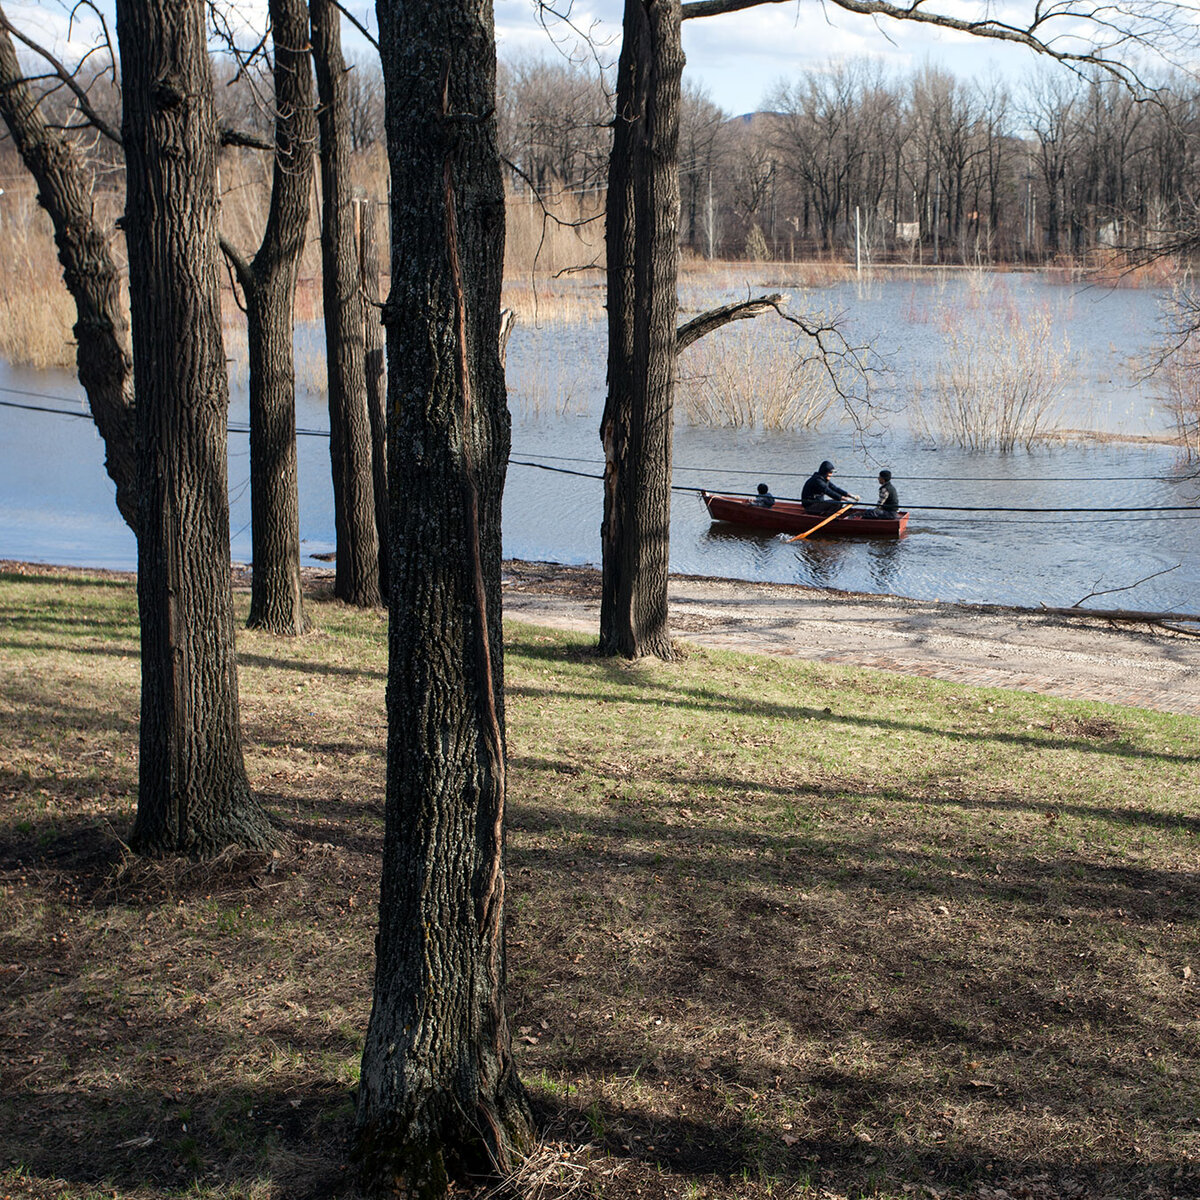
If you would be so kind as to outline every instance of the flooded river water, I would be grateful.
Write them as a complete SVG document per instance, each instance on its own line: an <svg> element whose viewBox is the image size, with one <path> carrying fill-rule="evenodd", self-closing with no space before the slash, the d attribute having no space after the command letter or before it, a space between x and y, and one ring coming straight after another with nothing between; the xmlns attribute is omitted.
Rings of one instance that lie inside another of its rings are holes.
<svg viewBox="0 0 1200 1200"><path fill-rule="evenodd" d="M1152 291L1052 286L1033 276L934 276L801 293L769 267L741 282L740 294L789 289L792 307L840 312L852 340L871 343L888 369L874 384L881 419L865 440L832 415L819 431L793 432L677 426L670 558L673 571L946 599L1061 605L1145 579L1137 588L1093 598L1091 606L1200 609L1200 512L1108 514L1105 508L1195 505L1200 487L1169 446L1131 441L1077 441L1008 453L968 452L914 433L908 399L934 372L956 330L1026 312L1048 318L1050 351L1071 363L1056 424L1120 437L1163 434L1167 427L1157 384L1141 380L1137 367L1155 342L1159 297ZM597 564L601 507L599 423L604 393L604 329L596 323L518 325L507 355L514 448L505 497L504 542L508 557ZM135 543L115 510L99 440L88 420L0 407L0 557L118 568L135 566ZM711 525L697 489L749 492L763 479L778 496L797 496L804 478L826 457L836 461L842 486L873 498L878 467L888 465L911 518L906 538L878 540L821 539L797 544ZM306 556L333 550L334 534L327 437L300 439L301 533ZM0 400L81 410L79 385L68 372L36 372L0 366ZM230 435L230 488L234 559L250 560L247 438ZM323 395L304 389L298 399L298 426L317 432L329 428ZM245 387L235 378L231 422L246 421ZM1013 508L1086 509L1084 513L1012 514ZM318 344L311 330L299 340L311 358ZM739 295L733 288L704 299L717 304ZM956 506L997 510L981 513L946 511ZM773 336L761 317L756 336Z"/></svg>

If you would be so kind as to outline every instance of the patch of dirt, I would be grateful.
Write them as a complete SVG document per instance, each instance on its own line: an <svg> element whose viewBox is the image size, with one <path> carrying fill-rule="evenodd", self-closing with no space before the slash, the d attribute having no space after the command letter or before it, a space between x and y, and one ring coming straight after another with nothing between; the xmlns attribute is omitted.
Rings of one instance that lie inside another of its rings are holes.
<svg viewBox="0 0 1200 1200"><path fill-rule="evenodd" d="M993 686L1200 716L1200 640L1179 626L1111 620L1095 615L1066 616L1035 609L926 601L792 585L673 575L669 587L671 634L704 646L841 663L979 686ZM596 568L515 561L504 564L505 615L542 625L579 630L599 629L600 575Z"/></svg>

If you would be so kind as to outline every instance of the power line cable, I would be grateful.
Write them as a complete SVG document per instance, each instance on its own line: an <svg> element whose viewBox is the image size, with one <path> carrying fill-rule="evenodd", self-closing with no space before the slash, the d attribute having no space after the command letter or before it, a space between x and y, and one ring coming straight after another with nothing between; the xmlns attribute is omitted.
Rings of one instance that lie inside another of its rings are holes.
<svg viewBox="0 0 1200 1200"><path fill-rule="evenodd" d="M1129 475L1111 477L1095 476L1063 476L1051 477L1021 476L987 477L919 476L904 474L904 482L988 482L1011 483L1052 482L1084 483L1089 482L1128 482ZM715 475L731 475L761 477L765 474L774 478L808 478L813 473L809 471L794 472L773 470L728 468L723 466L694 466L673 464L673 472L700 472ZM544 460L603 466L603 460L577 457L545 454L534 451L525 453ZM1152 481L1173 482L1179 479L1173 475L1146 475L1139 478ZM840 474L842 478L853 479L874 480L876 475Z"/></svg>
<svg viewBox="0 0 1200 1200"><path fill-rule="evenodd" d="M1024 513L1134 513L1197 512L1196 505L1147 505L1101 508L1095 506L1077 507L1049 507L918 505L909 504L905 511L938 512ZM1068 482L1077 483L1127 481L1127 477L1027 477L1023 478L977 477L956 480L951 477L929 477L907 476L912 481L939 482ZM528 467L565 475L602 481L604 476L527 460L510 458L509 465ZM90 412L67 410L0 400L0 406L64 416L90 419ZM70 402L69 398L0 387L9 393ZM601 466L598 460L546 455L537 457ZM297 428L296 436L330 437L328 430ZM249 427L240 423L229 423L227 429L229 433L249 434ZM698 489L690 486L674 484L671 491L697 493ZM674 469L723 473L718 468L680 467ZM777 476L797 478L805 473L771 472ZM1146 480L1171 482L1174 477L1146 476ZM730 469L727 474L762 474L742 470ZM869 476L845 475L846 479L873 478ZM779 497L785 501L799 498Z"/></svg>
<svg viewBox="0 0 1200 1200"><path fill-rule="evenodd" d="M76 411L51 408L39 405L27 404L11 401L0 401L0 406L17 409L79 418L92 419L91 411ZM13 394L33 396L48 399L70 402L69 398L54 396L42 396L38 393L21 391L17 389L0 388L0 391L5 391Z"/></svg>

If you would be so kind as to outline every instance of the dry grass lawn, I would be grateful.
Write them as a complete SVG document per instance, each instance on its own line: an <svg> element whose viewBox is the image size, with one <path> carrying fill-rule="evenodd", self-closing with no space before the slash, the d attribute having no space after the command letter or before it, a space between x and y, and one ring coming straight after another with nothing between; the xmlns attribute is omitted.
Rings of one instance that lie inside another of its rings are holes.
<svg viewBox="0 0 1200 1200"><path fill-rule="evenodd" d="M698 651L676 665L599 660L585 638L512 625L508 638L510 1003L520 1066L541 1120L545 1141L509 1194L544 1197L969 1197L983 1200L1200 1196L1200 732L1187 718L907 679L881 673ZM344 1164L370 988L383 813L385 616L310 597L315 631L294 642L240 634L242 708L249 770L258 792L293 842L275 858L231 853L215 864L140 862L125 851L136 788L138 661L135 594L130 582L72 573L0 574L0 1197L311 1198L352 1194Z"/></svg>

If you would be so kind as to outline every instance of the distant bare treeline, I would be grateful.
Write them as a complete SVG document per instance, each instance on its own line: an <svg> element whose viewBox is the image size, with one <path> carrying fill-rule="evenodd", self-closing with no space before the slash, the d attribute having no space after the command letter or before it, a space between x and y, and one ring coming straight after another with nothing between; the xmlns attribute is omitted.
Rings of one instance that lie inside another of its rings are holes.
<svg viewBox="0 0 1200 1200"><path fill-rule="evenodd" d="M701 87L685 85L680 134L681 242L699 259L811 260L931 263L1078 263L1110 250L1139 252L1168 242L1199 225L1194 197L1200 194L1200 84L1182 75L1163 81L1150 98L1136 98L1116 81L1045 66L1012 85L998 78L965 81L933 65L899 75L863 59L809 72L774 87L757 113L732 116L713 103ZM501 143L515 206L510 215L509 273L516 276L536 262L542 272L603 262L602 225L612 114L612 90L595 66L553 57L500 62L498 102ZM380 201L386 198L382 79L378 59L360 55L349 70L350 136L363 194ZM244 137L269 138L273 117L269 85L219 58L215 65L221 126ZM223 179L223 227L254 224L267 193L268 172L255 188L230 157L228 186ZM98 192L122 188L120 151L89 132ZM92 106L118 126L121 100L103 75L86 87ZM66 128L80 119L74 97L65 87L45 101ZM544 207L559 221L592 221L576 234L541 216Z"/></svg>
<svg viewBox="0 0 1200 1200"><path fill-rule="evenodd" d="M897 76L864 60L806 73L768 93L761 112L731 118L696 87L685 89L680 142L683 244L702 258L789 260L860 253L873 261L954 262L1041 262L1113 248L1139 249L1195 222L1192 198L1200 185L1200 84L1183 76L1164 82L1151 100L1137 100L1116 81L1045 67L1012 87L998 79L967 82L932 66ZM501 71L501 132L515 190L534 189L549 200L603 192L612 100L595 70L559 61L524 61Z"/></svg>

